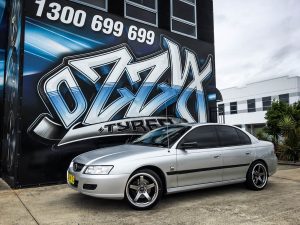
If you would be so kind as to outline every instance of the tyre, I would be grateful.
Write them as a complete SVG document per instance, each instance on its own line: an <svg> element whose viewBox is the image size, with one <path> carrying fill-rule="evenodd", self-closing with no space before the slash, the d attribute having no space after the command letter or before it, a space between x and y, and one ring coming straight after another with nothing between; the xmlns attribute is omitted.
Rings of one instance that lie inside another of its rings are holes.
<svg viewBox="0 0 300 225"><path fill-rule="evenodd" d="M157 205L160 200L162 196L163 190L162 182L160 178L156 173L151 170L147 169L142 169L144 170L139 170L132 174L127 183L125 191L125 197L130 206L135 209L139 210L143 210L150 209Z"/></svg>
<svg viewBox="0 0 300 225"><path fill-rule="evenodd" d="M260 161L259 161L252 163L248 170L246 177L246 185L249 189L256 190L256 191L264 189L267 184L268 180L268 172L265 163L264 163Z"/></svg>

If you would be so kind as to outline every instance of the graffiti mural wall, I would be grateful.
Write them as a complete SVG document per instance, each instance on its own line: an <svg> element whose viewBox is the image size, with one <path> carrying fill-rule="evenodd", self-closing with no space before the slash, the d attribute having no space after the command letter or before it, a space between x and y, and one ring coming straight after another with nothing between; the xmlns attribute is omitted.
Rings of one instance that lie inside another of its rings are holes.
<svg viewBox="0 0 300 225"><path fill-rule="evenodd" d="M13 186L20 186L55 182L64 180L65 170L73 157L85 151L126 142L148 131L164 125L185 122L205 122L209 120L207 97L207 91L215 86L214 61L214 44L186 37L130 20L70 1L63 0L57 1L36 1L26 0L24 13L24 57L20 73L22 84L15 94L21 102L15 111L20 113L20 124L14 122L21 133L15 144L19 151L16 159L9 153L10 162L19 161ZM18 74L16 62L13 67L8 65L8 74ZM15 47L15 61L19 62L18 48ZM6 162L6 170L10 168Z"/></svg>
<svg viewBox="0 0 300 225"><path fill-rule="evenodd" d="M7 5L6 0L0 0L0 34L1 32L0 39L0 102L1 110L3 107L3 96L4 78L5 60L7 41L7 11L6 9Z"/></svg>
<svg viewBox="0 0 300 225"><path fill-rule="evenodd" d="M15 165L17 158L19 147L19 133L18 133L20 122L19 124L20 114L20 85L19 87L20 81L21 44L22 16L22 8L21 1L17 0L11 0L10 3L9 23L8 32L7 53L6 58L5 77L4 86L4 121L3 126L4 132L2 148L2 168L3 172L13 178L16 174Z"/></svg>
<svg viewBox="0 0 300 225"><path fill-rule="evenodd" d="M1 168L1 163L2 137L3 129L2 131L3 125L3 107L4 81L5 61L7 42L7 7L6 0L0 0L0 50L0 116L1 120L0 121L0 166ZM1 170L0 173L1 175Z"/></svg>

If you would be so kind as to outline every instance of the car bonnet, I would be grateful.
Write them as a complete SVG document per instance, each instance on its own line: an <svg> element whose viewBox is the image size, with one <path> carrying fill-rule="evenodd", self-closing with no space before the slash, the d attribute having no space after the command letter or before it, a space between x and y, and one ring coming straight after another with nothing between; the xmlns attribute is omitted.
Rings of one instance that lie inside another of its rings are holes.
<svg viewBox="0 0 300 225"><path fill-rule="evenodd" d="M95 150L84 153L74 158L73 162L77 162L85 165L89 165L101 160L106 161L108 157L110 160L116 159L125 156L141 154L151 151L156 151L160 149L161 148L156 147L152 147L136 145L131 145L125 144L127 145L121 145L112 147L108 147Z"/></svg>

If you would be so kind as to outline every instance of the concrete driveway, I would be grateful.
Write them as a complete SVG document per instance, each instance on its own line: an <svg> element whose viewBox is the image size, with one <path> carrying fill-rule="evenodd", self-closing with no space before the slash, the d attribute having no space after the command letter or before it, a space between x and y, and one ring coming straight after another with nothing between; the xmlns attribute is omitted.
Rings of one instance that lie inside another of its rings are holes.
<svg viewBox="0 0 300 225"><path fill-rule="evenodd" d="M161 202L160 205L153 210L147 211L135 211L129 208L125 201L116 201L97 199L81 195L70 189L65 185L59 185L46 187L32 188L13 191L0 179L0 224L106 224L110 225L135 224L151 225L166 224L240 224L274 224L278 225L291 224L300 225L300 167L286 166L280 166L278 171L274 176L270 178L269 183L265 190L258 192L245 189L242 184L177 194L165 197Z"/></svg>

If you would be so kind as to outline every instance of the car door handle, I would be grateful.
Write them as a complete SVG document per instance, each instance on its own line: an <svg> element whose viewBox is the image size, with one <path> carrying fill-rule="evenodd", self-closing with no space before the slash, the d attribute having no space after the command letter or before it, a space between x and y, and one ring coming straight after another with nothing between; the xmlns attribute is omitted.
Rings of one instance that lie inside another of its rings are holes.
<svg viewBox="0 0 300 225"><path fill-rule="evenodd" d="M248 155L252 154L249 152L244 153L247 155Z"/></svg>
<svg viewBox="0 0 300 225"><path fill-rule="evenodd" d="M220 158L220 155L216 155L216 156L213 157L215 158Z"/></svg>

